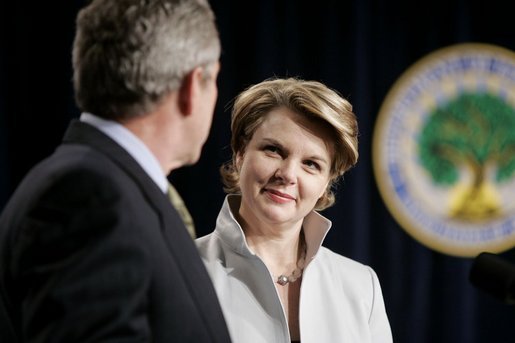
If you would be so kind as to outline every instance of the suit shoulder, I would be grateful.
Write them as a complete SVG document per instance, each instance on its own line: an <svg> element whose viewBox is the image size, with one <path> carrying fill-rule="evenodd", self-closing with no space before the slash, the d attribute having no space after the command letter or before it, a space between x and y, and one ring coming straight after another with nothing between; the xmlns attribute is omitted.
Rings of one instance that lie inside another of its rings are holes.
<svg viewBox="0 0 515 343"><path fill-rule="evenodd" d="M325 247L321 247L319 253L319 258L322 265L326 268L337 270L344 270L352 272L362 276L369 277L371 273L374 273L373 269L368 265L337 253Z"/></svg>

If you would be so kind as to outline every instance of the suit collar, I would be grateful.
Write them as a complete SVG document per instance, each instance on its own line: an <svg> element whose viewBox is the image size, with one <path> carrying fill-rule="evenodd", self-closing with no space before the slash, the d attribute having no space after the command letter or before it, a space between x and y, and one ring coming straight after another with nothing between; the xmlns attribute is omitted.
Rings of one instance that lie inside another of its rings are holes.
<svg viewBox="0 0 515 343"><path fill-rule="evenodd" d="M102 132L113 140L130 154L161 189L164 194L167 191L168 183L166 176L163 172L160 162L149 148L143 141L127 128L117 121L105 119L94 115L90 113L85 112L80 115L80 121L89 124Z"/></svg>

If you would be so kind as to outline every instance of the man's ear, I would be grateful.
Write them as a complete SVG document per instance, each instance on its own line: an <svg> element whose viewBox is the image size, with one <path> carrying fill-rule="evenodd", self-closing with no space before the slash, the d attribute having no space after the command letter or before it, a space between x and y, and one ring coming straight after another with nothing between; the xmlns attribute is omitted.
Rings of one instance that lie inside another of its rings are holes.
<svg viewBox="0 0 515 343"><path fill-rule="evenodd" d="M179 101L179 107L181 111L184 115L189 115L193 113L196 101L199 95L202 79L202 67L196 67L184 77L179 91L178 97Z"/></svg>

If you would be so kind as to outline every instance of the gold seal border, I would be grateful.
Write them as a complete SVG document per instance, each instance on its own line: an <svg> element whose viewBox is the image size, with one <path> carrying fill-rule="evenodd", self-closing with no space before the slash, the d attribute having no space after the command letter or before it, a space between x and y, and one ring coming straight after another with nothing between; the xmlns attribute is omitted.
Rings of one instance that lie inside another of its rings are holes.
<svg viewBox="0 0 515 343"><path fill-rule="evenodd" d="M472 257L484 251L498 253L509 249L515 246L515 235L500 242L491 242L483 243L472 246L467 246L452 244L451 241L429 235L414 224L412 220L396 207L397 201L392 197L396 192L390 188L387 166L381 164L381 147L385 140L385 122L389 119L388 115L398 99L398 95L419 76L422 70L427 70L429 66L436 63L450 56L470 55L471 53L488 54L494 57L500 56L515 61L515 52L500 46L483 43L460 43L441 48L423 56L405 70L395 82L387 93L379 110L373 131L372 144L372 162L375 179L381 196L385 205L394 218L407 233L420 243L429 248L445 254L461 257Z"/></svg>

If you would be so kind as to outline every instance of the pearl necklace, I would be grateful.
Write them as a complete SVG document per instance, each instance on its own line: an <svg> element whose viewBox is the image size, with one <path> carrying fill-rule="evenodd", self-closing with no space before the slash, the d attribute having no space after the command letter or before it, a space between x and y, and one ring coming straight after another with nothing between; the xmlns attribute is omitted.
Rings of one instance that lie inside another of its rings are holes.
<svg viewBox="0 0 515 343"><path fill-rule="evenodd" d="M289 283L292 283L302 276L304 267L305 267L306 249L306 245L305 243L303 231L301 231L301 238L300 236L302 247L302 252L300 257L298 261L297 262L296 267L289 276L282 274L278 277L276 281L279 285L284 286Z"/></svg>

